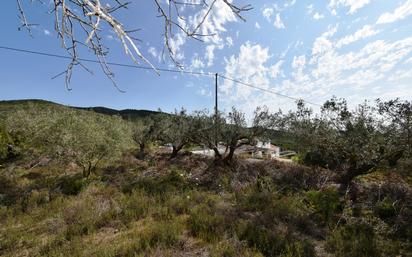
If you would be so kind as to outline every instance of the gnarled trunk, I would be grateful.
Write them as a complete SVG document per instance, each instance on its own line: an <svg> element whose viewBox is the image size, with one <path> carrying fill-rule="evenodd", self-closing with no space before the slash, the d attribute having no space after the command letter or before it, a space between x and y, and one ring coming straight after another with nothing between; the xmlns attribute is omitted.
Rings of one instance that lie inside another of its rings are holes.
<svg viewBox="0 0 412 257"><path fill-rule="evenodd" d="M179 144L181 145L175 146L173 144L172 148L172 152L170 158L171 159L175 158L176 157L177 157L179 151L183 148L184 144Z"/></svg>
<svg viewBox="0 0 412 257"><path fill-rule="evenodd" d="M224 159L225 164L230 165L232 163L234 155L236 148L234 147L229 147L229 152Z"/></svg>

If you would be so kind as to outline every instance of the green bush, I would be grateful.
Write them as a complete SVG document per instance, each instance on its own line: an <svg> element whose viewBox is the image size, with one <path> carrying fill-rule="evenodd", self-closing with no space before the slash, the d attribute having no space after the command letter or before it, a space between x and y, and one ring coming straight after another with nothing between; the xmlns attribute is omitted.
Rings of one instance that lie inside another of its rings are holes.
<svg viewBox="0 0 412 257"><path fill-rule="evenodd" d="M9 154L8 147L9 144L11 140L10 137L6 131L3 124L1 122L0 125L0 163L1 165L1 161L7 159Z"/></svg>
<svg viewBox="0 0 412 257"><path fill-rule="evenodd" d="M16 203L21 195L23 195L22 189L18 186L15 180L8 177L4 175L0 174L0 206L2 205L9 206Z"/></svg>
<svg viewBox="0 0 412 257"><path fill-rule="evenodd" d="M329 223L337 212L341 210L341 205L339 197L339 193L334 189L330 188L322 191L316 191L312 190L307 192L307 196L310 202L315 210L315 214L322 223L325 224Z"/></svg>
<svg viewBox="0 0 412 257"><path fill-rule="evenodd" d="M394 217L396 215L396 211L393 205L393 201L392 201L388 198L384 198L384 199L376 203L375 207L374 208L374 213L379 217L382 219L386 219Z"/></svg>
<svg viewBox="0 0 412 257"><path fill-rule="evenodd" d="M148 194L154 196L158 196L164 199L170 197L174 193L184 192L185 191L192 188L192 187L180 173L174 170L172 170L168 175L157 178L142 178L138 181L132 184L127 185L123 188L123 192L127 193L132 191L134 189L139 189L144 191Z"/></svg>
<svg viewBox="0 0 412 257"><path fill-rule="evenodd" d="M331 251L337 256L346 257L368 257L372 256L376 257L380 256L380 252L377 248L377 243L375 238L375 234L373 229L370 225L362 223L357 223L355 224L349 224L342 227L332 233L327 239L327 248Z"/></svg>
<svg viewBox="0 0 412 257"><path fill-rule="evenodd" d="M173 246L179 243L182 231L182 226L176 221L163 221L154 223L148 228L141 233L138 239L141 250L145 250L157 246L161 245L168 246Z"/></svg>
<svg viewBox="0 0 412 257"><path fill-rule="evenodd" d="M154 198L148 195L142 190L133 190L132 194L123 195L121 199L121 217L123 222L127 223L131 221L135 221L145 217L149 214L150 210L154 207L156 203Z"/></svg>
<svg viewBox="0 0 412 257"><path fill-rule="evenodd" d="M254 248L258 250L266 256L294 256L311 257L315 256L314 246L307 241L300 241L290 235L284 235L274 230L261 225L257 225L252 223L249 223L240 238L248 243L249 246Z"/></svg>
<svg viewBox="0 0 412 257"><path fill-rule="evenodd" d="M225 229L225 225L223 217L217 214L208 206L204 204L202 204L195 207L190 213L188 221L190 231L192 235L200 238L207 242L215 242L219 240L223 236Z"/></svg>
<svg viewBox="0 0 412 257"><path fill-rule="evenodd" d="M88 182L84 179L82 178L77 175L73 176L66 176L62 177L58 183L58 188L60 188L61 192L66 195L77 195L83 188L87 186Z"/></svg>
<svg viewBox="0 0 412 257"><path fill-rule="evenodd" d="M63 214L64 221L67 226L66 234L66 238L70 240L74 237L80 235L86 235L107 224L112 220L118 217L121 212L117 199L117 191L113 188L96 185L91 185L77 196L75 200L64 209Z"/></svg>
<svg viewBox="0 0 412 257"><path fill-rule="evenodd" d="M316 256L314 248L312 244L307 240L302 240L304 241L300 241L288 242L286 246L285 250L282 251L281 257L312 257Z"/></svg>

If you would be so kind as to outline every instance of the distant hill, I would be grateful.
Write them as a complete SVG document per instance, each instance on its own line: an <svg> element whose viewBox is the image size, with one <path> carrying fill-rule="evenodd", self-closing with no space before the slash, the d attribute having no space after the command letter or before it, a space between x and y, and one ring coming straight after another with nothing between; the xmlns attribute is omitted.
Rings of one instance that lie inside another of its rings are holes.
<svg viewBox="0 0 412 257"><path fill-rule="evenodd" d="M39 99L25 99L23 100L6 100L0 101L0 115L17 108L18 106L23 105L31 104L42 105L45 107L64 107L77 109L82 110L86 110L107 115L119 115L125 119L134 119L148 116L160 113L156 111L144 110L138 110L132 109L118 110L105 107L80 107L68 106L53 102Z"/></svg>
<svg viewBox="0 0 412 257"><path fill-rule="evenodd" d="M94 112L108 115L119 115L124 118L126 119L131 118L129 119L144 117L156 114L160 113L159 112L147 110L141 110L129 109L119 110L103 107L72 107L74 108L83 110L87 110L94 111Z"/></svg>

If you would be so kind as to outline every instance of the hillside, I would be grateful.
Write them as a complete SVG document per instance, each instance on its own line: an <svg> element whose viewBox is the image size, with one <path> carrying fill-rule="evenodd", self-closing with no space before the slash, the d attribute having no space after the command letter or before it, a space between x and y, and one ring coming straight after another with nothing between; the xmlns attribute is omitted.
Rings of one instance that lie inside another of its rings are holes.
<svg viewBox="0 0 412 257"><path fill-rule="evenodd" d="M380 165L369 172L355 177L348 185L341 181L342 170L301 163L286 163L271 159L251 161L240 157L229 163L210 157L190 154L188 144L173 159L168 149L158 146L164 135L153 129L162 127L165 119L178 123L188 122L186 116L179 120L179 115L163 116L161 120L151 119L133 123L112 114L129 113L141 118L146 111L119 111L103 108L71 108L45 100L0 101L0 114L5 118L0 121L0 256L210 256L235 257L240 256L323 257L412 256L412 192L410 167L406 158L397 166ZM177 135L191 126L177 126L162 133ZM226 130L240 129L231 124ZM190 121L198 134L196 121ZM201 122L210 120L201 115ZM289 137L279 132L278 137ZM247 132L251 129L243 128Z"/></svg>
<svg viewBox="0 0 412 257"><path fill-rule="evenodd" d="M157 111L143 110L136 110L132 109L118 110L105 107L82 107L66 106L61 104L43 100L37 99L27 99L25 100L14 100L0 101L0 116L2 112L3 113L14 110L23 106L31 105L35 105L52 108L61 107L75 108L75 109L92 111L98 113L109 115L118 115L126 119L134 119L144 117L158 113Z"/></svg>

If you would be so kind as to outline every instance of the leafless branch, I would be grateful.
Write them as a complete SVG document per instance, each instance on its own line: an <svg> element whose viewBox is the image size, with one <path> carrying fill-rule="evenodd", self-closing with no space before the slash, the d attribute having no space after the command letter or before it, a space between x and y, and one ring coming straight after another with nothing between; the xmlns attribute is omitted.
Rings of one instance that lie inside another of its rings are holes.
<svg viewBox="0 0 412 257"><path fill-rule="evenodd" d="M89 69L81 63L79 56L79 46L87 47L97 58L103 72L112 82L115 87L121 91L118 87L114 79L114 75L106 61L108 50L101 38L100 33L108 28L114 32L119 40L125 53L137 64L141 61L146 63L158 74L156 67L143 55L139 47L136 42L142 41L131 34L140 30L136 29L127 30L121 22L115 18L116 12L122 9L127 9L132 2L122 2L119 0L111 0L111 5L107 4L102 4L101 0L53 0L51 14L54 14L54 19L55 29L62 46L67 52L71 58L65 72L55 77L65 74L66 89L70 90L70 83L74 67L79 66L91 73ZM188 37L201 41L203 37L213 36L213 34L203 34L199 33L200 29L212 12L217 1L223 1L232 11L237 17L243 20L242 13L251 9L250 5L242 7L238 7L227 0L211 0L210 5L205 0L201 0L197 3L169 0L166 4L162 3L158 0L154 0L159 16L163 19L164 31L164 43L170 58L178 67L181 67L176 58L171 45L171 41L173 37L173 28L183 32ZM199 23L189 28L186 24L185 17L179 13L179 8L183 5L188 5L194 8L201 8L203 15ZM19 28L25 28L32 35L31 27L35 24L30 24L27 19L22 5L20 0L16 0L22 26ZM85 38L81 37L81 32L84 33ZM36 0L28 0L31 2Z"/></svg>

